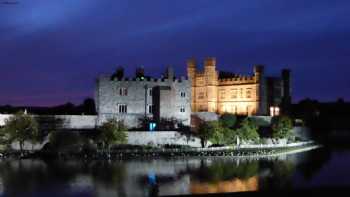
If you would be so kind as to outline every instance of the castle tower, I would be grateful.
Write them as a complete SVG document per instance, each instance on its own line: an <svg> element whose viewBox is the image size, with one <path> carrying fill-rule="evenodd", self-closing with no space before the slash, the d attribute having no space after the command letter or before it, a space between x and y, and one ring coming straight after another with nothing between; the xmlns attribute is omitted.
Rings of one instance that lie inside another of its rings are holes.
<svg viewBox="0 0 350 197"><path fill-rule="evenodd" d="M194 58L190 59L187 62L187 72L188 78L192 80L192 83L194 83L194 80L196 72L196 62Z"/></svg>
<svg viewBox="0 0 350 197"><path fill-rule="evenodd" d="M204 60L204 71L207 89L206 94L207 92L207 108L209 112L217 112L218 108L218 87L217 89L218 81L218 74L216 70L216 59L212 57L209 57Z"/></svg>
<svg viewBox="0 0 350 197"><path fill-rule="evenodd" d="M266 114L268 109L268 103L266 82L264 79L264 65L255 65L254 68L254 74L256 86L256 95L257 95L256 99L257 103L256 110L257 114L262 115Z"/></svg>
<svg viewBox="0 0 350 197"><path fill-rule="evenodd" d="M255 65L254 68L255 82L258 83L262 80L264 73L264 66L262 65Z"/></svg>
<svg viewBox="0 0 350 197"><path fill-rule="evenodd" d="M195 89L196 67L196 60L193 58L192 58L187 61L187 74L188 78L191 82L191 87L192 85L191 92L191 109L192 111L196 111L197 110L195 102L195 99L197 95Z"/></svg>
<svg viewBox="0 0 350 197"><path fill-rule="evenodd" d="M281 73L282 81L282 102L281 106L282 110L282 113L287 114L288 114L290 110L291 100L291 94L290 79L290 75L291 71L288 69L283 69Z"/></svg>
<svg viewBox="0 0 350 197"><path fill-rule="evenodd" d="M204 60L204 70L206 78L207 85L216 85L217 83L217 78L216 63L216 59L212 57L209 57Z"/></svg>
<svg viewBox="0 0 350 197"><path fill-rule="evenodd" d="M167 78L171 81L174 79L175 75L173 67L169 66L168 66L165 73L165 78Z"/></svg>

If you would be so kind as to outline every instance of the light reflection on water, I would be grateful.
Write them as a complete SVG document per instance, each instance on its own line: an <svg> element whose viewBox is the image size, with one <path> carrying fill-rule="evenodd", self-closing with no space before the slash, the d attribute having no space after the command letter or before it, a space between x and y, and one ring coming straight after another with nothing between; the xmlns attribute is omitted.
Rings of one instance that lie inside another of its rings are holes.
<svg viewBox="0 0 350 197"><path fill-rule="evenodd" d="M276 158L254 160L250 159L217 158L193 158L146 160L103 161L52 161L30 160L0 160L0 192L7 195L27 196L31 194L35 196L45 196L54 194L58 196L76 196L80 195L89 196L149 196L156 195L193 194L252 191L276 189L292 189L300 186L301 181L305 187L308 183L317 184L312 178L321 171L323 165L331 160L330 153L321 149L303 153Z"/></svg>

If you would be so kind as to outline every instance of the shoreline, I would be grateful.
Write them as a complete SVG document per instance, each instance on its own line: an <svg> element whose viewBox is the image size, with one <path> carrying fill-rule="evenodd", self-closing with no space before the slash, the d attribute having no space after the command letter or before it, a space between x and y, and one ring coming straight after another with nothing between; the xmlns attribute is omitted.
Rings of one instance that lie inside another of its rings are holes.
<svg viewBox="0 0 350 197"><path fill-rule="evenodd" d="M317 149L323 147L322 144L312 143L308 143L298 146L269 147L267 148L247 148L227 147L223 147L198 149L163 149L137 150L100 151L72 153L46 152L45 151L29 152L22 154L20 152L6 153L2 154L1 159L64 159L62 160L71 159L94 160L135 159L153 159L166 158L164 159L175 158L200 157L217 157L240 158L249 158L254 159L276 157L300 153Z"/></svg>

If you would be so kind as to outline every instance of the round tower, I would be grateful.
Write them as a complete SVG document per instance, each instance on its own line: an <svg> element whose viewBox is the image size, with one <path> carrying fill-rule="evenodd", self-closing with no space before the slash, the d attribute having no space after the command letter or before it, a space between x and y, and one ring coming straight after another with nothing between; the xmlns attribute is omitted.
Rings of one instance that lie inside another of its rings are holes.
<svg viewBox="0 0 350 197"><path fill-rule="evenodd" d="M204 60L204 71L206 76L207 84L208 85L216 85L217 79L216 62L216 58L212 57L209 57Z"/></svg>
<svg viewBox="0 0 350 197"><path fill-rule="evenodd" d="M192 58L188 60L187 63L187 75L189 79L193 80L195 78L196 70L196 62L194 58Z"/></svg>

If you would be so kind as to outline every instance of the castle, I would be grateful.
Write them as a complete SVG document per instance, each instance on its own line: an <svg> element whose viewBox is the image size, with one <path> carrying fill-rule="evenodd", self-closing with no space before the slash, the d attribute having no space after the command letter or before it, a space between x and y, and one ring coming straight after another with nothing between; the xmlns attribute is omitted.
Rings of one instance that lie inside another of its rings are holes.
<svg viewBox="0 0 350 197"><path fill-rule="evenodd" d="M140 120L146 117L158 122L162 119L171 119L175 118L183 124L189 126L191 117L191 82L184 77L176 78L173 69L169 67L166 72L165 75L160 78L155 78L144 76L144 71L142 68L138 68L134 78L125 78L123 72L118 72L111 76L102 76L97 79L96 86L95 98L98 115L98 124L112 118L119 120L123 120L126 125L130 128L139 126Z"/></svg>
<svg viewBox="0 0 350 197"><path fill-rule="evenodd" d="M254 67L254 74L250 76L243 76L231 73L223 72L218 72L216 69L216 58L206 58L204 62L204 70L198 70L195 59L191 59L187 61L187 74L192 83L192 93L191 106L192 112L215 112L221 114L225 112L242 115L278 115L283 112L287 112L291 102L290 79L290 71L286 69L283 69L280 77L271 77L265 76L264 70L264 66L258 65Z"/></svg>
<svg viewBox="0 0 350 197"><path fill-rule="evenodd" d="M112 118L119 120L123 120L128 127L138 127L141 118L146 118L159 123L161 119L176 119L184 125L191 125L191 112L200 112L231 113L241 115L278 115L283 112L287 112L289 104L291 103L290 84L290 70L283 69L280 77L271 77L265 76L263 65L258 65L254 67L254 74L250 76L243 76L225 72L218 72L216 69L216 62L215 58L206 58L204 62L204 70L200 71L197 67L195 59L191 59L187 61L187 70L188 78L176 78L173 69L169 67L164 75L160 78L145 77L143 68L136 69L136 76L130 79L125 77L122 71L117 72L113 75L98 77L96 84L96 89L95 98L98 115L98 124Z"/></svg>

